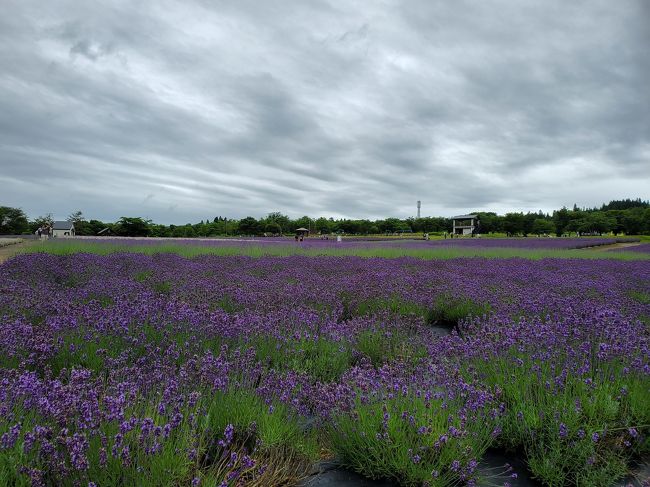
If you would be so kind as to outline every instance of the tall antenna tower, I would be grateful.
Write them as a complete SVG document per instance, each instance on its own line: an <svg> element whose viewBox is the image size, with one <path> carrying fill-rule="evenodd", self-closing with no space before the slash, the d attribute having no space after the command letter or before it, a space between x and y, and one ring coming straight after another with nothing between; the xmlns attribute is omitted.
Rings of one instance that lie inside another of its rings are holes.
<svg viewBox="0 0 650 487"><path fill-rule="evenodd" d="M417 218L419 219L421 215L421 202L419 199L417 202Z"/></svg>

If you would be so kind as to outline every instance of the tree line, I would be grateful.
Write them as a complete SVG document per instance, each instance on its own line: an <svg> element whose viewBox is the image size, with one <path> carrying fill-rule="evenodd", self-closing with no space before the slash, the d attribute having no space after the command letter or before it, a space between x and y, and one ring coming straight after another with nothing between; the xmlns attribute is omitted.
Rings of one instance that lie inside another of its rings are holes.
<svg viewBox="0 0 650 487"><path fill-rule="evenodd" d="M138 217L123 217L113 223L92 219L86 219L81 211L77 211L68 216L67 220L74 222L76 234L88 236L100 235L174 237L185 238L200 237L233 236L290 235L300 228L306 228L313 234L341 234L356 235L425 233L438 234L452 231L452 219L443 217L369 219L338 219L321 217L316 219L305 216L293 219L279 212L273 212L262 218L249 216L238 220L221 216L183 225L163 225ZM572 209L562 208L550 214L541 212L514 212L498 215L493 212L475 212L480 222L478 234L500 233L512 236L545 235L562 235L573 233L602 235L608 233L633 235L650 234L650 202L639 199L613 200L599 208L578 208L575 204ZM40 226L53 224L52 214L30 220L20 208L0 206L0 234L7 235L33 234Z"/></svg>

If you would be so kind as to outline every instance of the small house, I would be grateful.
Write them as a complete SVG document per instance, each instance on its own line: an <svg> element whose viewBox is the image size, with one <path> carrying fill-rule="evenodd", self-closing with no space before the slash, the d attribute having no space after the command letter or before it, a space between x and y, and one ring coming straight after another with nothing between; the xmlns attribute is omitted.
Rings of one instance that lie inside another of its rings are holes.
<svg viewBox="0 0 650 487"><path fill-rule="evenodd" d="M453 235L473 235L477 232L479 224L479 220L477 215L460 215L452 218L453 222Z"/></svg>
<svg viewBox="0 0 650 487"><path fill-rule="evenodd" d="M53 237L74 237L75 235L74 223L69 221L55 221L52 227L52 233Z"/></svg>

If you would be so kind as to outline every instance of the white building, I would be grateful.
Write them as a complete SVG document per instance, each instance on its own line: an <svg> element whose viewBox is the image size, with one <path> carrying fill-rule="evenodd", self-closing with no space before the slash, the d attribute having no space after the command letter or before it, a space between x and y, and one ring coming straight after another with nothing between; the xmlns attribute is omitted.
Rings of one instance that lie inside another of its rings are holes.
<svg viewBox="0 0 650 487"><path fill-rule="evenodd" d="M52 228L53 232L53 237L75 237L75 231L73 222L67 221L55 221Z"/></svg>
<svg viewBox="0 0 650 487"><path fill-rule="evenodd" d="M453 217L453 235L472 235L478 227L478 215L461 215Z"/></svg>

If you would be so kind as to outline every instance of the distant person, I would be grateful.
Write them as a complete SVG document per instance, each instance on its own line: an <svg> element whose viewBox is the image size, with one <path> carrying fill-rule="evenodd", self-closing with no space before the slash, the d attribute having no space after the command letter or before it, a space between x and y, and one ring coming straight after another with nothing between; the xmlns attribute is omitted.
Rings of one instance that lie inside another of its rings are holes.
<svg viewBox="0 0 650 487"><path fill-rule="evenodd" d="M43 230L43 228L39 226L36 232L37 235L39 240L43 239L42 238Z"/></svg>
<svg viewBox="0 0 650 487"><path fill-rule="evenodd" d="M297 233L295 236L295 241L297 242L299 241L299 237Z"/></svg>

